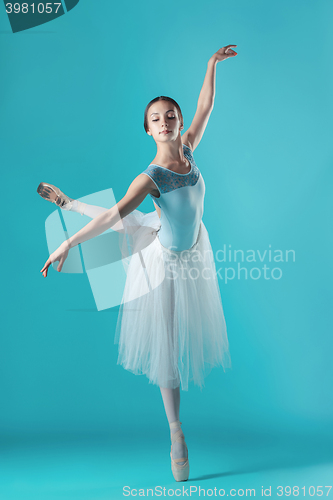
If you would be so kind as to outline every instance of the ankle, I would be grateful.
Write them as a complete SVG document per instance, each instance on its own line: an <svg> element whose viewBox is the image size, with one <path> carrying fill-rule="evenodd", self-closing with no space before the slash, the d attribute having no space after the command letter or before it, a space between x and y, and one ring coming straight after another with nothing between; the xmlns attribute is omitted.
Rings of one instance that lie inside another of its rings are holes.
<svg viewBox="0 0 333 500"><path fill-rule="evenodd" d="M85 207L86 207L86 203L81 202L75 199L71 200L71 202L66 205L68 206L64 206L65 209L80 213L82 215L84 215Z"/></svg>
<svg viewBox="0 0 333 500"><path fill-rule="evenodd" d="M182 424L179 420L175 420L177 421L174 421L170 423L169 424L169 425L171 432L176 431L174 430L179 430L181 428L181 424Z"/></svg>

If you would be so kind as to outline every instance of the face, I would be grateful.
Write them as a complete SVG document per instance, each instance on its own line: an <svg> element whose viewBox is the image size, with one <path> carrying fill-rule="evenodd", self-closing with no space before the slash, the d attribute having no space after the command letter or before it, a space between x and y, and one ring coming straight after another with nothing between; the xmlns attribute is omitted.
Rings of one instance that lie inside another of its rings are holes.
<svg viewBox="0 0 333 500"><path fill-rule="evenodd" d="M178 135L183 128L179 119L177 109L170 101L160 100L151 105L147 112L148 128L147 134L153 136L155 142L168 142L176 139ZM168 131L168 133L164 133L164 131Z"/></svg>

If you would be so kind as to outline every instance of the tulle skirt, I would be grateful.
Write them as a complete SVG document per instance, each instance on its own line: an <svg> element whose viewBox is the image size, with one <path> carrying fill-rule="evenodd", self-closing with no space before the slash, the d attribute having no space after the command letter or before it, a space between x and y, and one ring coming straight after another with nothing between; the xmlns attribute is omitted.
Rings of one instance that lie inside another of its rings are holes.
<svg viewBox="0 0 333 500"><path fill-rule="evenodd" d="M115 335L115 343L119 345L117 364L138 375L144 374L148 377L149 383L168 388L175 388L180 385L182 390L188 390L189 381L202 388L205 378L214 366L222 366L224 371L232 367L225 321L213 254L207 230L202 220L196 243L188 250L177 252L162 246L158 237L161 222L156 211L145 214L137 209L121 220L125 229L121 245L127 276L122 301L120 305Z"/></svg>

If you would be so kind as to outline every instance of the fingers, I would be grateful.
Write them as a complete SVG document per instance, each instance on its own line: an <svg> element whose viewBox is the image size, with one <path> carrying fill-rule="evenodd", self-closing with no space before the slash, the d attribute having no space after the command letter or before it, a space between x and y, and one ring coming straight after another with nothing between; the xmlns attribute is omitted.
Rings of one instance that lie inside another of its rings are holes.
<svg viewBox="0 0 333 500"><path fill-rule="evenodd" d="M46 262L44 266L41 270L40 272L42 272L43 276L46 277L47 277L47 275L48 269L51 263L50 257Z"/></svg>
<svg viewBox="0 0 333 500"><path fill-rule="evenodd" d="M42 268L40 272L44 272L44 270L48 268L48 261L47 261L43 268Z"/></svg>
<svg viewBox="0 0 333 500"><path fill-rule="evenodd" d="M235 53L235 51L231 49L231 47L235 47L238 45L227 45L229 46L225 46L224 49L224 53L226 54Z"/></svg>
<svg viewBox="0 0 333 500"><path fill-rule="evenodd" d="M63 255L60 259L59 264L57 268L57 271L60 272L61 272L62 268L67 256L65 256Z"/></svg>
<svg viewBox="0 0 333 500"><path fill-rule="evenodd" d="M237 55L237 52L236 52L231 49L226 49L225 54L226 55L229 57L233 57L233 56Z"/></svg>
<svg viewBox="0 0 333 500"><path fill-rule="evenodd" d="M45 269L41 271L44 277L47 277L48 269L47 267L46 269Z"/></svg>
<svg viewBox="0 0 333 500"><path fill-rule="evenodd" d="M57 271L60 272L61 272L63 264L64 261L61 259L57 268Z"/></svg>
<svg viewBox="0 0 333 500"><path fill-rule="evenodd" d="M44 268L42 268L44 269L39 272L42 272L43 276L46 277L47 277L48 267Z"/></svg>

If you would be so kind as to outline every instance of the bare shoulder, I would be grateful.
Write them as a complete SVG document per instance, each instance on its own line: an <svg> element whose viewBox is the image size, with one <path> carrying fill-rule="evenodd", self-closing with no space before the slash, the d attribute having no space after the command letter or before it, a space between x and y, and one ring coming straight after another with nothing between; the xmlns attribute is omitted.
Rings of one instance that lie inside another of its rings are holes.
<svg viewBox="0 0 333 500"><path fill-rule="evenodd" d="M148 194L150 192L151 188L154 184L148 176L142 173L141 173L135 177L130 183L128 188L128 192L133 193L137 192L144 193Z"/></svg>
<svg viewBox="0 0 333 500"><path fill-rule="evenodd" d="M134 180L135 180L142 185L149 187L150 186L155 186L155 185L150 176L144 173L140 173Z"/></svg>
<svg viewBox="0 0 333 500"><path fill-rule="evenodd" d="M120 215L120 218L124 218L126 216L134 210L143 202L146 197L151 191L151 187L145 178L146 176L140 174L134 178L130 184L125 194L122 198L117 204L118 211Z"/></svg>
<svg viewBox="0 0 333 500"><path fill-rule="evenodd" d="M154 196L159 197L159 193L158 191L155 183L149 175L142 173L137 176L138 182L148 190L148 193L153 195Z"/></svg>

